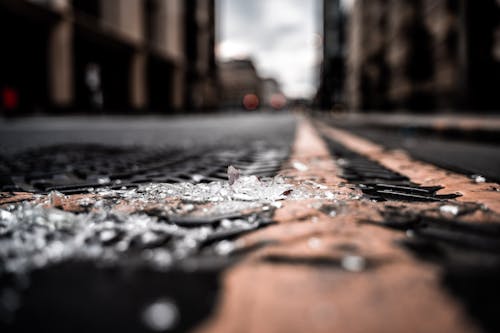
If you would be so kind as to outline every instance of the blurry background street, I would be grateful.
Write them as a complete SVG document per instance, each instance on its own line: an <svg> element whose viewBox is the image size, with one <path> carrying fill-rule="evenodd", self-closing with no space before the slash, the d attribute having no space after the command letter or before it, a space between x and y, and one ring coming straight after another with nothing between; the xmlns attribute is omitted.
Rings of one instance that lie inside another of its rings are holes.
<svg viewBox="0 0 500 333"><path fill-rule="evenodd" d="M139 116L115 117L106 116L36 117L32 118L0 121L0 151L4 156L30 149L65 144L98 144L119 147L139 146L151 148L178 148L196 151L200 149L221 146L244 148L252 142L258 141L289 145L293 142L293 135L296 123L293 113L256 113L227 112L218 114L165 117L155 116ZM357 119L350 121L343 118L324 118L324 122L334 126L339 126L383 145L391 149L404 149L417 159L430 162L446 169L469 175L481 175L493 181L500 181L500 148L499 144L500 126L496 127L486 121L481 121L475 133L473 129L449 126L450 134L436 127L439 121L430 119L416 128L412 118L387 126L374 126Z"/></svg>
<svg viewBox="0 0 500 333"><path fill-rule="evenodd" d="M324 0L297 1L293 0L258 1L228 0L149 0L75 1L63 0L27 1L1 0L0 5L0 32L5 46L0 56L0 114L6 118L31 117L27 120L2 121L0 148L5 152L35 145L65 141L114 143L177 144L216 142L233 133L241 136L230 139L244 141L245 133L253 129L265 137L266 126L280 127L280 122L290 116L269 115L264 112L316 111L316 115L348 114L348 123L336 117L333 123L391 147L407 149L417 157L466 174L482 174L497 180L500 100L497 95L500 77L500 9L497 1L439 0L404 1ZM423 131L414 131L428 115L451 115L460 126L452 128L428 120ZM389 115L409 115L387 131L377 123ZM466 123L470 116L484 119L472 133ZM118 114L126 118L91 118L107 114ZM239 112L265 111L251 116L242 116ZM150 118L154 115L176 117L172 119ZM191 118L181 118L187 114L204 114ZM371 118L364 118L362 114L376 114ZM70 114L80 116L63 119Z"/></svg>
<svg viewBox="0 0 500 333"><path fill-rule="evenodd" d="M39 117L24 119L0 121L0 151L5 154L19 152L25 149L64 144L105 144L111 146L140 146L152 148L174 148L195 149L212 148L219 145L240 147L245 148L246 144L256 141L284 143L290 144L293 140L293 135L296 123L294 116L290 113L276 114L255 113L253 114L229 113L227 114L179 116L173 117L148 116L118 117L103 116L93 117Z"/></svg>

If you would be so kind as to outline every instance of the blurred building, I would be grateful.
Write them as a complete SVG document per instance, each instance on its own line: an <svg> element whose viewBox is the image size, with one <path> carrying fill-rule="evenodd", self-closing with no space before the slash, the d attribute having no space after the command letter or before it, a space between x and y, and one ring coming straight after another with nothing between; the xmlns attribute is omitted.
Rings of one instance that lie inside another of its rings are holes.
<svg viewBox="0 0 500 333"><path fill-rule="evenodd" d="M276 79L272 78L265 78L261 80L261 93L262 105L268 108L271 108L277 110L283 109L286 105L287 101L285 96L282 91L281 87L279 83Z"/></svg>
<svg viewBox="0 0 500 333"><path fill-rule="evenodd" d="M255 109L261 104L262 94L262 82L251 59L239 59L237 60L232 60L220 63L219 66L219 75L222 91L221 102L224 107L240 107L244 106L248 109Z"/></svg>
<svg viewBox="0 0 500 333"><path fill-rule="evenodd" d="M185 24L186 34L185 42L187 79L187 107L190 109L198 109L215 108L219 102L219 91L218 72L216 64L215 49L215 0L179 0L185 6L186 18ZM161 0L167 2L172 0Z"/></svg>
<svg viewBox="0 0 500 333"><path fill-rule="evenodd" d="M345 15L341 7L341 0L324 0L323 5L323 62L321 67L320 82L316 104L322 109L331 109L335 107L340 107L345 104L345 58L346 54L345 35Z"/></svg>
<svg viewBox="0 0 500 333"><path fill-rule="evenodd" d="M214 0L0 0L0 35L2 39L2 51L0 55L0 86L3 102L0 107L31 111L71 110L84 111L101 109L123 111L134 109L165 111L212 107L217 103L217 75L214 53Z"/></svg>
<svg viewBox="0 0 500 333"><path fill-rule="evenodd" d="M322 87L318 93L318 99L337 101L339 90L351 109L376 110L400 109L419 110L448 109L499 110L500 102L496 92L500 83L500 1L493 0L354 0L351 9L340 8L338 0L325 0L325 58ZM331 59L337 59L329 49L341 48L345 45L345 75L341 69L332 70ZM345 27L345 44L333 37L340 30ZM343 82L340 90L336 84L327 82Z"/></svg>

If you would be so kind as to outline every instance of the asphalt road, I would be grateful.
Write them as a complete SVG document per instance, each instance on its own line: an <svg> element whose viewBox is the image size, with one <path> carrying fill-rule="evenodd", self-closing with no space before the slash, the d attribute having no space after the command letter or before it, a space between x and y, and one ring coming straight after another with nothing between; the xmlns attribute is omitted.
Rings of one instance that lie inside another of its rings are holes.
<svg viewBox="0 0 500 333"><path fill-rule="evenodd" d="M101 144L114 146L135 145L150 147L180 147L186 149L220 146L239 146L258 141L292 144L296 120L292 113L239 113L235 112L204 115L194 115L166 117L152 116L121 116L41 117L0 120L0 154L9 154L36 147L63 144ZM500 146L493 144L454 140L444 138L420 135L411 131L399 130L390 131L369 127L349 126L348 130L393 149L405 149L414 157L450 170L469 175L478 174L495 181L500 181Z"/></svg>
<svg viewBox="0 0 500 333"><path fill-rule="evenodd" d="M156 331L187 332L215 314L220 318L234 320L228 327L275 327L284 331L296 324L330 327L330 311L344 310L331 327L357 328L378 327L401 331L400 323L405 322L415 328L412 318L436 316L422 322L441 329L442 310L429 312L428 307L453 311L455 306L446 300L457 300L487 332L498 331L498 231L487 222L473 227L447 218L438 224L415 223L416 215L424 221L422 206L396 206L366 201L361 205L355 196L335 202L325 201L316 212L309 199L296 205L267 233L263 232L240 250L218 257L208 238L186 232L186 244L168 232L169 223L182 227L175 218L164 219L170 211L160 192L150 191L158 201L133 188L122 196L95 193L98 201L84 204L76 197L79 207L88 212L93 223L84 225L92 228L86 239L78 237L89 260L68 260L42 268L47 257L34 255L19 244L50 244L44 248L57 261L63 242L85 229L73 230L60 221L71 221L70 215L53 214L59 210L44 211L18 204L28 225L11 224L20 231L15 237L3 234L4 245L12 238L11 247L37 264L36 269L27 276L0 276L0 331L39 331L62 332L114 331L127 332ZM292 144L297 120L291 113L235 113L198 116L155 117L45 117L0 121L0 153L9 154L31 148L63 144L139 145L146 147L183 147L187 149L199 149L231 145L242 147L256 141ZM372 128L357 129L353 132L393 148L405 148L415 156L470 173L497 174L498 147L468 142L461 142L418 136L412 133L393 133ZM178 244L191 248L199 245L199 250L177 267L149 267L148 260L173 260L164 253ZM215 221L205 221L212 231L224 229L214 241L224 244L243 234L229 232L220 215ZM116 214L110 210L112 204L123 208L130 194L139 205L140 219L129 220L126 214ZM377 222L385 231L378 233L374 224L361 223L360 217L380 215L387 208L387 221ZM112 265L107 256L94 253L99 243L103 254L110 254L115 247L123 254L121 265ZM176 207L183 211L206 208L206 202L196 203L189 197ZM273 246L265 249L230 274L224 274L231 265L240 264L244 256L268 245ZM438 266L431 270L403 252L405 248ZM307 145L300 145L297 157L314 161L323 157L309 153ZM327 185L332 183L336 175L312 173L311 169L299 177L324 178ZM269 207L252 218L252 225L262 217L262 227L269 226ZM233 217L236 232L249 232L238 224L250 217L245 213ZM411 238L388 234L391 227L414 232ZM54 192L43 198L56 208L63 206ZM384 315L399 309L399 321L389 325ZM361 287L342 293L342 283L336 285L333 280ZM380 296L378 312L373 314L373 294ZM422 278L429 280L408 291L407 286ZM413 295L437 295L425 303ZM412 267L411 278L401 272L404 267ZM34 168L42 168L44 164L35 158ZM352 318L359 318L361 326L352 326ZM248 319L248 309L259 315ZM208 228L205 224L199 232L205 236ZM14 252L4 251L11 258L18 259ZM304 277L309 278L308 288L303 288ZM50 160L57 160L55 154L49 150ZM287 304L279 301L291 295ZM149 200L160 205L144 205ZM391 246L396 240L404 246ZM128 229L132 234L123 241ZM402 223L394 225L394 216ZM366 214L359 215L360 206ZM36 238L25 237L31 232ZM381 246L389 250L380 253ZM448 299L442 292L451 294ZM310 318L308 311L314 309Z"/></svg>
<svg viewBox="0 0 500 333"><path fill-rule="evenodd" d="M481 175L490 180L500 182L500 146L493 143L481 143L456 139L456 140L431 136L425 136L414 133L408 130L394 130L360 127L348 127L349 131L392 149L403 149L410 153L410 155L419 160L425 161L446 169L468 175Z"/></svg>
<svg viewBox="0 0 500 333"><path fill-rule="evenodd" d="M124 146L136 145L150 147L179 147L187 149L193 147L200 148L218 145L243 145L251 141L286 142L292 143L295 129L295 118L291 113L228 113L220 114L161 117L157 116L126 116L38 117L0 120L0 154L8 154L35 147L65 144L99 144L115 146Z"/></svg>

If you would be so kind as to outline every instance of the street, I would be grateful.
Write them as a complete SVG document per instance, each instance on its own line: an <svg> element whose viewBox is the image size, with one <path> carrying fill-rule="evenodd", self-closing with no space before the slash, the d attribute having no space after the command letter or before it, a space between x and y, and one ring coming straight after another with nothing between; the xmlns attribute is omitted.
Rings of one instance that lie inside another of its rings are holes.
<svg viewBox="0 0 500 333"><path fill-rule="evenodd" d="M289 145L293 140L295 121L293 115L286 113L261 113L247 114L235 112L206 116L201 115L166 117L147 116L143 117L114 117L110 116L94 117L43 117L23 119L4 120L0 121L0 152L11 154L25 149L64 144L103 144L111 146L134 146L194 149L221 146L239 146L257 141L264 141ZM446 169L467 175L481 175L494 181L499 181L500 159L500 148L497 141L479 142L462 138L445 138L421 134L411 129L410 124L389 130L370 127L363 123L363 127L339 122L333 122L337 126L341 126L361 136L392 149L404 149L417 159L430 162Z"/></svg>
<svg viewBox="0 0 500 333"><path fill-rule="evenodd" d="M247 114L236 112L235 113L167 117L151 116L118 116L114 117L110 116L37 117L24 119L0 119L0 152L11 153L27 148L62 144L103 144L113 146L123 146L140 145L150 147L194 147L200 148L221 145L240 145L248 142L262 140L272 142L281 142L290 143L293 139L295 120L293 116L288 113L261 113Z"/></svg>
<svg viewBox="0 0 500 333"><path fill-rule="evenodd" d="M353 0L0 0L0 171L0 332L81 333L93 332L242 333L430 333L500 333L500 105L500 0L417 0L411 1Z"/></svg>
<svg viewBox="0 0 500 333"><path fill-rule="evenodd" d="M500 181L499 177L500 163L500 148L498 140L492 140L485 142L479 142L465 138L451 138L441 137L435 133L425 134L419 133L412 129L403 127L390 130L371 127L352 127L346 126L345 128L363 137L367 138L384 146L390 149L402 149L408 152L417 159L435 164L449 170L468 175L481 175L493 181Z"/></svg>
<svg viewBox="0 0 500 333"><path fill-rule="evenodd" d="M498 184L487 182L497 160L492 155L493 147L471 142L479 169L488 179L471 178L469 163L464 174L454 172L465 157L447 160L448 164L428 164L403 153L393 137L376 131L350 131L301 114L264 112L164 117L52 117L3 120L0 127L3 156L2 163L0 245L1 276L0 311L2 331L21 331L35 328L50 332L119 330L126 332L149 331L187 332L264 331L271 326L273 331L301 332L316 326L315 331L403 331L411 325L412 331L494 331L500 326L496 316L500 289L496 284L500 267L498 222L500 215ZM439 143L426 145L424 139L419 139L419 152L442 155L450 146ZM397 314L388 322L383 313ZM388 150L377 143L388 143ZM412 321L425 316L427 321Z"/></svg>

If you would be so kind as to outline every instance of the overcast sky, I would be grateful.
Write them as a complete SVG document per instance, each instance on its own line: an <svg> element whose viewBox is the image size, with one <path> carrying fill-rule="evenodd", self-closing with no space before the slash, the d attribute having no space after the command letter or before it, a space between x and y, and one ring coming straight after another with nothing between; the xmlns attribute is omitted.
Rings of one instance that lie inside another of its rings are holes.
<svg viewBox="0 0 500 333"><path fill-rule="evenodd" d="M262 77L274 77L280 82L286 95L292 97L310 97L314 95L317 87L318 65L321 58L320 38L321 26L321 0L218 0L218 42L217 53L220 60L248 57L253 58L259 73Z"/></svg>

